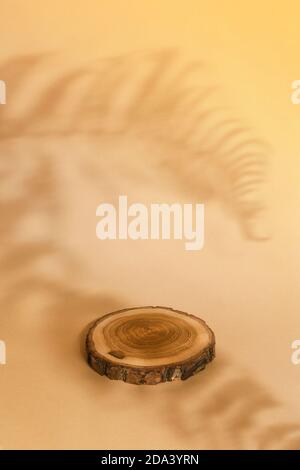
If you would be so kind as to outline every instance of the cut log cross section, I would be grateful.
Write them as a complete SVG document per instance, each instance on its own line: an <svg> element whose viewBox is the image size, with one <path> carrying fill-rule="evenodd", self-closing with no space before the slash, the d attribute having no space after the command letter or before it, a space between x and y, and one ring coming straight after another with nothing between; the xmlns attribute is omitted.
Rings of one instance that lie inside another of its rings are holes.
<svg viewBox="0 0 300 470"><path fill-rule="evenodd" d="M214 334L204 321L197 317L180 311L162 307L142 307L122 310L108 314L94 322L88 333L86 344L89 365L100 374L115 380L122 380L128 383L152 385L177 379L185 380L203 369L215 357L215 339Z"/></svg>

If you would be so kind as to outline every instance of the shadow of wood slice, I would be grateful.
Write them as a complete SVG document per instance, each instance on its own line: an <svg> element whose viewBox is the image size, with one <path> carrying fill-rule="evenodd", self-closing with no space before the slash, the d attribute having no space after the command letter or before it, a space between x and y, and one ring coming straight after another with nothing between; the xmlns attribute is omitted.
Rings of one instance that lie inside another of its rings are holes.
<svg viewBox="0 0 300 470"><path fill-rule="evenodd" d="M206 366L215 356L215 335L203 320L187 313L163 307L137 307L113 312L102 317L94 322L88 332L86 342L87 355L90 366L100 374L114 380L122 380L127 383L152 385L178 379L184 380L203 370Z"/></svg>

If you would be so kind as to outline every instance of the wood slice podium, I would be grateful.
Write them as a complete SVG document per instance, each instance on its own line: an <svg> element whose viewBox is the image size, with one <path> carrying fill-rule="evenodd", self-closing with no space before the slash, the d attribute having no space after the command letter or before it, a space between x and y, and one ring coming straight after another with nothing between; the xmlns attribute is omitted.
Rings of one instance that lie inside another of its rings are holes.
<svg viewBox="0 0 300 470"><path fill-rule="evenodd" d="M121 310L107 314L94 322L89 330L86 341L87 356L89 365L101 375L106 375L109 379L122 380L127 383L152 385L178 379L184 380L203 370L206 366L215 357L215 339L214 334L204 321L197 317L183 312L163 307L140 307Z"/></svg>

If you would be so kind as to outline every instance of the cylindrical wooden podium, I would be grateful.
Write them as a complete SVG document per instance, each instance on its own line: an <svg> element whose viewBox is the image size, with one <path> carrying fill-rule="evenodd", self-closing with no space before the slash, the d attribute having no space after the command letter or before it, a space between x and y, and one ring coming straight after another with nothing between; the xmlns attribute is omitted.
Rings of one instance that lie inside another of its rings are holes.
<svg viewBox="0 0 300 470"><path fill-rule="evenodd" d="M126 309L110 313L102 317L93 323L87 335L86 346L89 365L100 374L116 380L122 380L128 383L152 385L177 379L185 380L203 369L215 357L215 339L214 334L204 321L197 317L183 312L163 307L141 307Z"/></svg>

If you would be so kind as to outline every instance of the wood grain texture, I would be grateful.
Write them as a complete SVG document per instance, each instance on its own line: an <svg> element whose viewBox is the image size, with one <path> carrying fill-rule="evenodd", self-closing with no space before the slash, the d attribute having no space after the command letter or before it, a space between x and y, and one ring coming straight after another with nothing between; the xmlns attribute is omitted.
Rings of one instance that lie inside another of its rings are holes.
<svg viewBox="0 0 300 470"><path fill-rule="evenodd" d="M127 383L152 385L178 379L184 380L203 370L206 366L215 356L215 339L214 334L204 321L187 313L163 307L153 307L149 306L126 309L110 313L95 321L88 332L86 343L88 362L92 368L100 374L115 380L122 380Z"/></svg>

